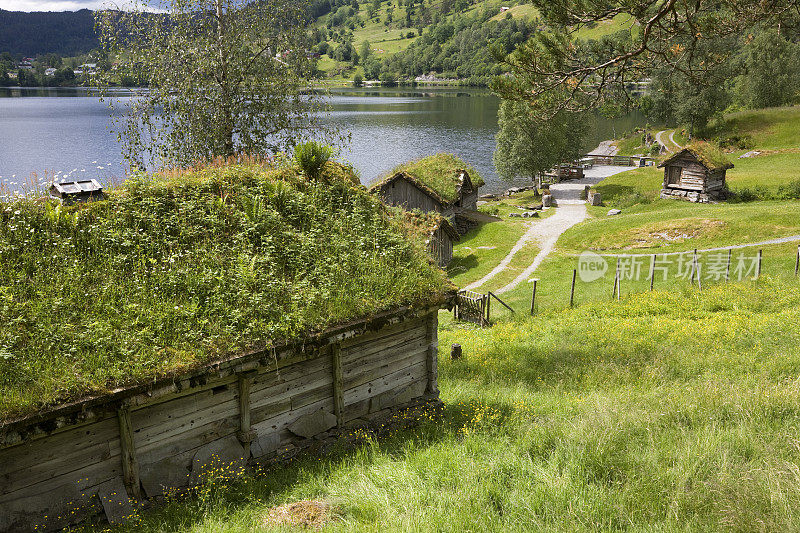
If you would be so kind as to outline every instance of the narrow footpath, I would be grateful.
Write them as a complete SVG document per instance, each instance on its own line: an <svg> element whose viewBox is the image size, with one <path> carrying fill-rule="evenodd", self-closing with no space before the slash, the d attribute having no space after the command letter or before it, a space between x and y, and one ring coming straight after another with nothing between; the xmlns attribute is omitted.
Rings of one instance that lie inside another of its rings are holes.
<svg viewBox="0 0 800 533"><path fill-rule="evenodd" d="M469 290L476 290L506 269L515 254L532 241L540 245L540 250L531 264L512 281L495 292L501 294L515 288L522 282L528 279L546 257L552 252L559 237L568 229L586 219L588 215L585 201L581 199L581 193L587 185L593 186L607 177L632 169L631 167L613 166L597 166L586 170L584 179L569 181L551 185L550 189L557 206L554 214L541 220L533 221L527 231L517 242L506 257L491 271L482 278L464 287Z"/></svg>

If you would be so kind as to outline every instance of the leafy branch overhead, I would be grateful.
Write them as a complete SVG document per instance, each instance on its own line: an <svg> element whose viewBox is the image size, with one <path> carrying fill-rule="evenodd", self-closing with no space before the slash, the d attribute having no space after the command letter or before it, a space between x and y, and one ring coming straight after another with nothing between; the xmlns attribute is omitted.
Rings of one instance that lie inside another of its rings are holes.
<svg viewBox="0 0 800 533"><path fill-rule="evenodd" d="M653 69L667 67L677 74L692 80L700 80L731 55L731 47L725 46L725 41L735 37L754 25L778 26L782 23L794 23L800 13L800 0L730 0L556 0L536 3L548 27L502 60L514 76L498 79L494 87L504 98L527 101L543 116L552 116L560 111L580 111L629 100L630 94L627 85L647 77ZM625 30L600 40L584 40L577 37L582 29L617 20L627 21Z"/></svg>
<svg viewBox="0 0 800 533"><path fill-rule="evenodd" d="M231 0L170 0L166 14L149 13L141 3L122 11L97 12L97 24L103 48L119 62L117 75L145 82L151 89L126 104L126 113L119 123L125 154L132 166L175 166L241 153L266 154L289 148L307 133L318 128L315 111L320 107L317 98L306 90L311 70L306 49L307 10L303 3L290 0L268 0L246 4ZM108 99L113 106L122 106L119 101Z"/></svg>

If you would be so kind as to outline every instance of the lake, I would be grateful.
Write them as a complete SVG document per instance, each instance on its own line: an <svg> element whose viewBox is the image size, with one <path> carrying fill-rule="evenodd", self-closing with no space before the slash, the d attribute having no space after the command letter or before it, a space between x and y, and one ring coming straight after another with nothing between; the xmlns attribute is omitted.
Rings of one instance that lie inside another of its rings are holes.
<svg viewBox="0 0 800 533"><path fill-rule="evenodd" d="M455 153L476 167L487 182L484 192L499 192L511 185L499 179L492 162L497 126L498 99L487 90L452 88L346 88L332 90L330 100L331 113L324 120L352 134L350 143L338 157L349 162L360 172L362 182L368 184L400 163L442 151ZM87 89L34 89L0 88L0 183L13 192L32 179L45 184L52 179L97 178L103 183L123 178L125 173L116 137L110 130L111 124L108 107ZM612 120L596 119L589 125L587 149L645 122L637 113ZM129 93L119 92L119 99L131 98Z"/></svg>

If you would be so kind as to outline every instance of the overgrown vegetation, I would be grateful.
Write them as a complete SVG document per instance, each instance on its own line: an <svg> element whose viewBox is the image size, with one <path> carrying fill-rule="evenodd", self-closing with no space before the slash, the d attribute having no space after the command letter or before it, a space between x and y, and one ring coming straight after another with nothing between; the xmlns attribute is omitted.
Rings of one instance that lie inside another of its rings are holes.
<svg viewBox="0 0 800 533"><path fill-rule="evenodd" d="M360 186L350 169L331 163L324 165L321 181L307 181L290 163L245 163L151 176L138 175L98 202L67 207L34 198L0 205L0 382L0 420L60 401L186 370L220 356L257 348L396 306L439 300L450 286L443 272L431 264L421 239L417 239Z"/></svg>
<svg viewBox="0 0 800 533"><path fill-rule="evenodd" d="M629 530L678 531L792 531L800 527L800 476L797 471L796 423L800 405L796 379L800 366L798 331L785 325L800 322L800 298L795 288L763 278L758 284L741 284L684 293L659 292L626 298L620 304L604 302L507 323L485 330L457 326L440 333L440 386L446 406L443 419L422 419L420 428L377 442L369 439L356 451L343 450L331 458L305 460L270 474L250 477L225 488L215 488L211 498L174 501L121 531L253 531L273 506L311 498L331 503L335 517L323 531L394 531L503 530L582 531ZM456 342L462 345L465 359L450 362L448 346Z"/></svg>

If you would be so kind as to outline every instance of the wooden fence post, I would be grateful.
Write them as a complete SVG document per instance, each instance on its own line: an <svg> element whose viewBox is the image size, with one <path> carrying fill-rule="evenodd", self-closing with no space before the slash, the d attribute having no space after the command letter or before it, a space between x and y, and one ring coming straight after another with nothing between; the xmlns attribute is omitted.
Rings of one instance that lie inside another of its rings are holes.
<svg viewBox="0 0 800 533"><path fill-rule="evenodd" d="M343 382L341 356L341 344L337 342L331 345L331 352L333 371L333 385L334 407L334 411L337 421L337 426L341 427L343 423L343 411L344 407L343 390Z"/></svg>
<svg viewBox="0 0 800 533"><path fill-rule="evenodd" d="M732 250L733 249L729 248L728 253L726 271L725 278L726 282L728 282L730 278L729 279L731 260L732 254Z"/></svg>
<svg viewBox="0 0 800 533"><path fill-rule="evenodd" d="M759 249L758 254L757 271L756 275L756 279L759 279L761 274L762 268L762 249Z"/></svg>
<svg viewBox="0 0 800 533"><path fill-rule="evenodd" d="M532 301L531 304L531 315L535 315L535 305L537 292L537 288L538 278L534 278L533 281Z"/></svg>
<svg viewBox="0 0 800 533"><path fill-rule="evenodd" d="M485 327L486 305L486 301L485 296L481 296L480 303L480 316L479 323L481 327Z"/></svg>
<svg viewBox="0 0 800 533"><path fill-rule="evenodd" d="M141 499L141 494L138 461L136 455L135 444L133 438L133 430L130 415L130 411L128 407L122 407L117 411L118 416L123 476L124 483L129 496L134 499Z"/></svg>
<svg viewBox="0 0 800 533"><path fill-rule="evenodd" d="M653 291L654 287L655 261L656 263L656 254L653 254L651 259L651 263L650 284L650 291Z"/></svg>
<svg viewBox="0 0 800 533"><path fill-rule="evenodd" d="M797 277L800 272L800 245L798 245L795 268L795 276Z"/></svg>
<svg viewBox="0 0 800 533"><path fill-rule="evenodd" d="M698 289L702 291L701 273L700 270L699 259L697 253L697 249L694 249L694 274L696 278Z"/></svg>
<svg viewBox="0 0 800 533"><path fill-rule="evenodd" d="M485 295L486 301L486 318L487 324L490 323L490 318L491 300L490 293L486 292L488 293Z"/></svg>
<svg viewBox="0 0 800 533"><path fill-rule="evenodd" d="M438 343L437 320L436 310L428 315L426 325L427 359L426 357L427 383L426 393L439 395L438 382Z"/></svg>
<svg viewBox="0 0 800 533"><path fill-rule="evenodd" d="M572 281L571 285L570 304L570 308L574 307L574 299L575 289L577 270L573 269Z"/></svg>

